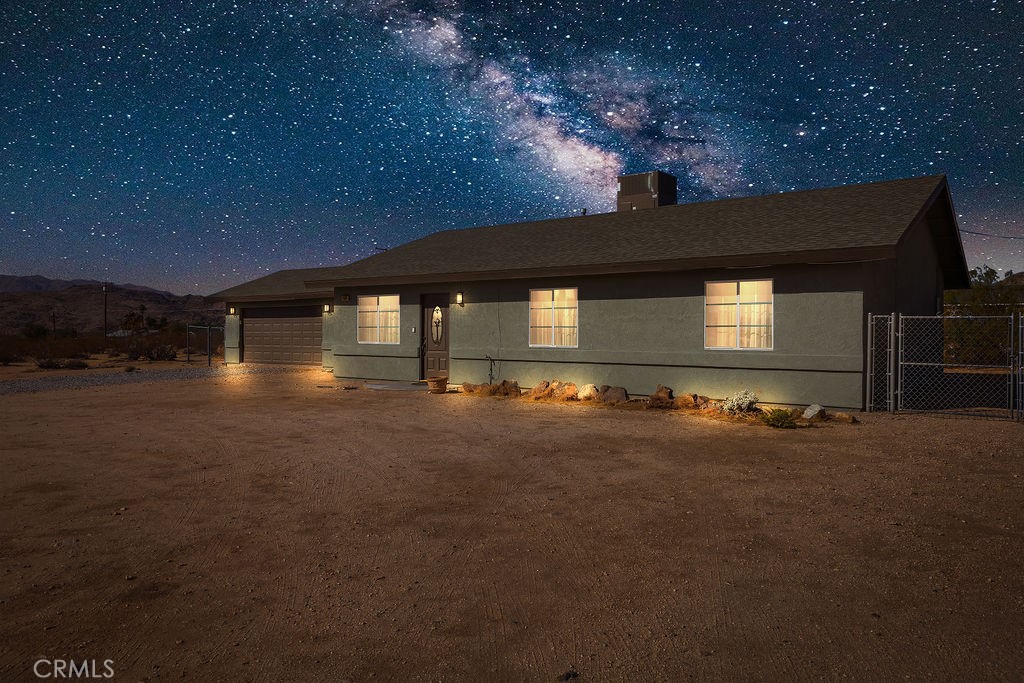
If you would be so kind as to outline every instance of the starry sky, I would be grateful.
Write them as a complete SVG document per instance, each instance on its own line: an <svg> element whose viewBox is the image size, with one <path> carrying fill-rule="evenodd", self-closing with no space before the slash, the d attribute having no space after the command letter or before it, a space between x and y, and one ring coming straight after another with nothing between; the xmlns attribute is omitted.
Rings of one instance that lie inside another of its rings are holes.
<svg viewBox="0 0 1024 683"><path fill-rule="evenodd" d="M86 2L82 0L0 2L0 273L134 282L181 293L209 293L284 268L343 264L438 230L613 210L616 175L658 169L678 176L680 202L778 192L942 172L949 176L969 264L1024 271L1024 1L1014 0L778 2L755 0L598 3L566 0L511 3L444 0Z"/></svg>

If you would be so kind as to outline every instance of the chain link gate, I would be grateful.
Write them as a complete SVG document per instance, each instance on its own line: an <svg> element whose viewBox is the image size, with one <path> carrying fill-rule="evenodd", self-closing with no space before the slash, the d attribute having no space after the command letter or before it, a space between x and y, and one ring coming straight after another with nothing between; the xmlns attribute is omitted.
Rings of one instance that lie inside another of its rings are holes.
<svg viewBox="0 0 1024 683"><path fill-rule="evenodd" d="M1017 340L1018 346L1017 369L1016 415L1015 416L1018 421L1024 419L1024 311L1018 314L1018 331Z"/></svg>
<svg viewBox="0 0 1024 683"><path fill-rule="evenodd" d="M1024 416L1024 315L984 316L951 315L944 316L868 315L867 390L867 410L872 411L936 411L1020 419Z"/></svg>
<svg viewBox="0 0 1024 683"><path fill-rule="evenodd" d="M894 314L881 315L877 314L867 314L868 327L867 378L867 412L891 411L895 409L893 397L895 389L894 367L895 337Z"/></svg>

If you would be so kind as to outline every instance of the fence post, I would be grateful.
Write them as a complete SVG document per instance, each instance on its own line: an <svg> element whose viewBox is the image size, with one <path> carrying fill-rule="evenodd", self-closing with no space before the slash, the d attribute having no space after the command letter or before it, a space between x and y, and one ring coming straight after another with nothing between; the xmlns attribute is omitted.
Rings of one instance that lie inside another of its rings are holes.
<svg viewBox="0 0 1024 683"><path fill-rule="evenodd" d="M889 413L895 413L897 409L897 400L899 376L899 368L897 365L897 358L902 359L902 353L897 356L897 334L896 327L898 313L892 312L889 317L889 331L888 370L887 374Z"/></svg>
<svg viewBox="0 0 1024 683"><path fill-rule="evenodd" d="M865 408L867 412L872 412L874 391L873 367L874 343L874 326L872 313L867 313L867 326L866 381Z"/></svg>

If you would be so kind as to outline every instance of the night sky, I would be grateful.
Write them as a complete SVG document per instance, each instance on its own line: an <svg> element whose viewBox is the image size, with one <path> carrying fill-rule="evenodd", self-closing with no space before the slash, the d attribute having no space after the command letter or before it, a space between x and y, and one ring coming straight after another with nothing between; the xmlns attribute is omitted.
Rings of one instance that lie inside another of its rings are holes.
<svg viewBox="0 0 1024 683"><path fill-rule="evenodd" d="M549 2L521 3L419 2L23 2L4 0L0 13L0 273L129 281L183 293L209 293L279 269L343 264L438 230L613 210L616 174L661 169L679 176L681 203L943 172L949 175L961 229L1019 239L963 234L969 264L1024 271L1024 2L1009 0L930 2Z"/></svg>

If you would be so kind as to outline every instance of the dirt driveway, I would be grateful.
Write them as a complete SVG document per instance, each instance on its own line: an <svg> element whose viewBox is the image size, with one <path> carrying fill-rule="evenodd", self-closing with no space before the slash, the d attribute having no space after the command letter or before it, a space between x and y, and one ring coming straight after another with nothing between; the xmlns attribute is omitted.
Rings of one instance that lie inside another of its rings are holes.
<svg viewBox="0 0 1024 683"><path fill-rule="evenodd" d="M1024 668L1024 481L1023 426L1005 422L913 416L867 416L863 424L780 431L677 414L540 404L465 396L382 391L342 391L323 373L311 371L0 396L0 605L0 680L31 680L38 659L111 661L116 680L557 680L575 671L581 681L724 679L1019 679Z"/></svg>

